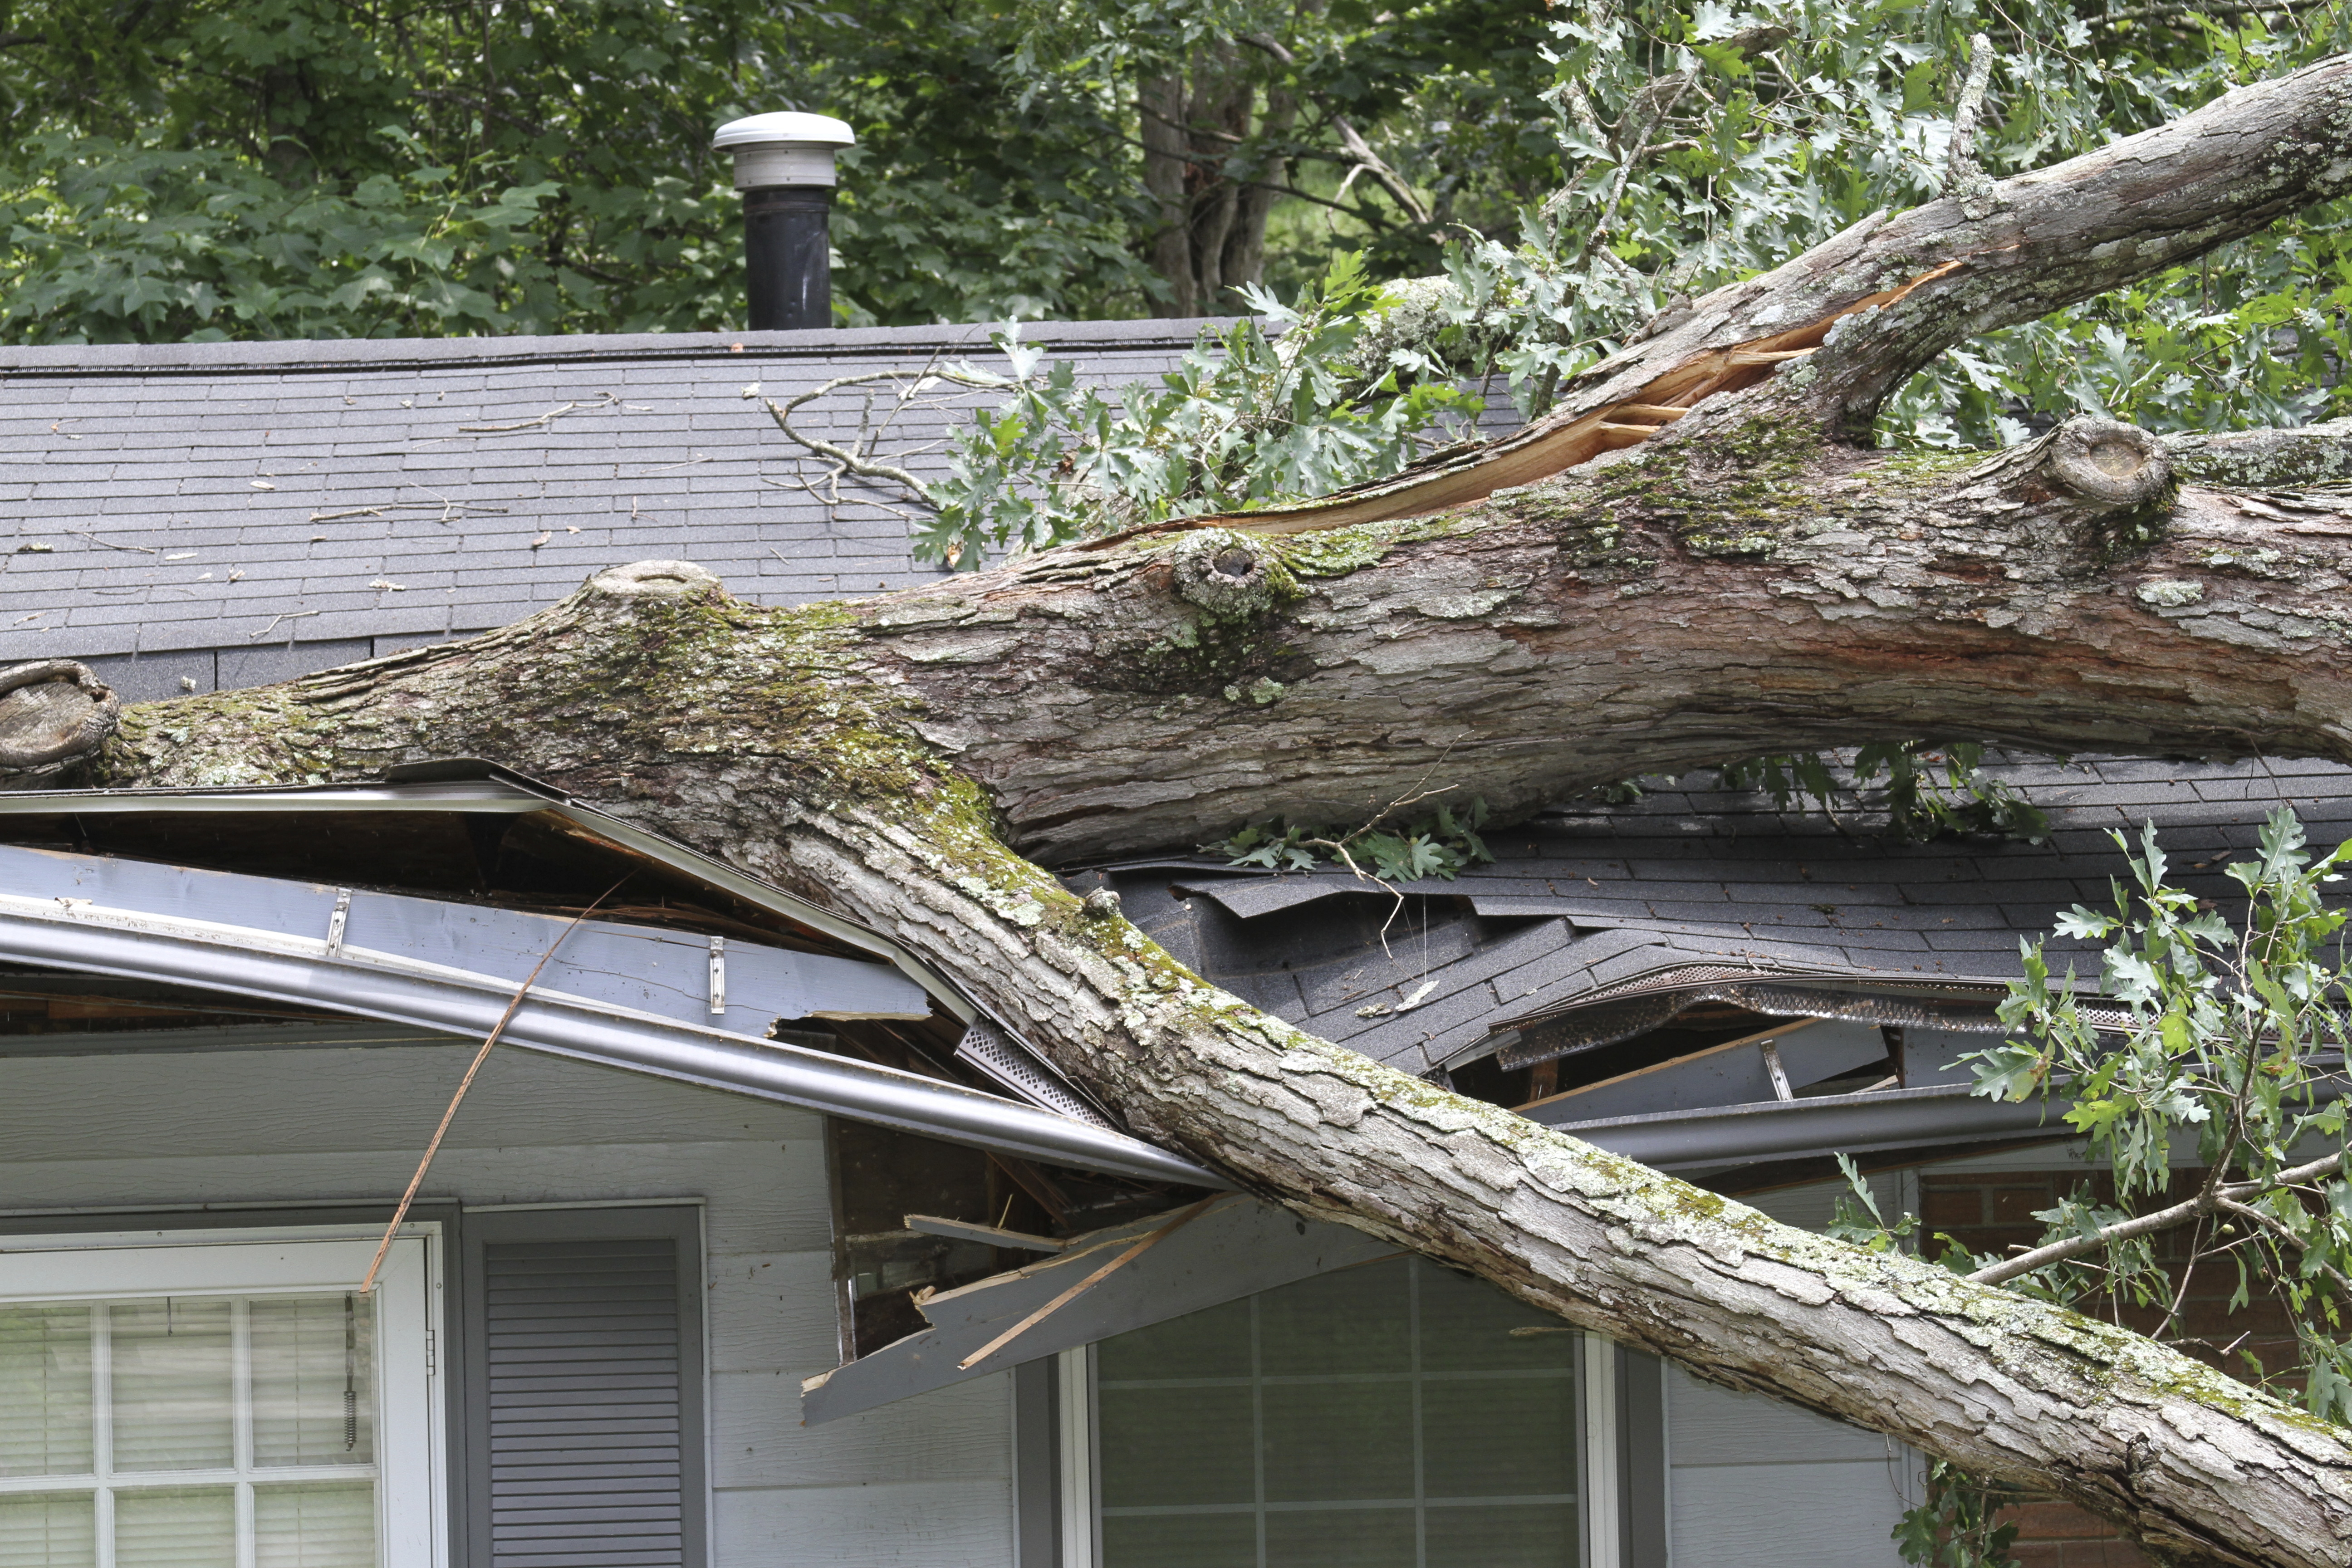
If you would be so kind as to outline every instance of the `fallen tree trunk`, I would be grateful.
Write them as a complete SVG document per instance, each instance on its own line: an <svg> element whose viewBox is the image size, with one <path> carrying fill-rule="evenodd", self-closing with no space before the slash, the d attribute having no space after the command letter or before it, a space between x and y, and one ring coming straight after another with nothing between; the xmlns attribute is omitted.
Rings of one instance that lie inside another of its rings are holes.
<svg viewBox="0 0 2352 1568"><path fill-rule="evenodd" d="M1311 507L1085 545L879 600L775 611L740 604L698 567L663 563L604 572L566 602L502 632L268 688L136 710L67 780L107 786L362 778L425 756L483 755L556 783L888 931L935 962L1146 1134L1184 1149L1303 1214L1346 1222L1461 1265L1582 1327L1912 1443L1987 1475L2051 1488L2124 1524L2168 1562L2321 1565L2352 1557L2352 1438L2140 1337L1896 1257L1840 1247L1290 1029L1183 972L1099 899L1082 905L1034 861L1192 842L1269 814L1351 826L1412 789L1441 783L1516 811L1581 784L1772 750L1927 734L2074 749L2352 756L2352 629L2337 601L2352 573L2352 502L2281 486L2332 473L2339 450L2280 436L2207 442L2179 464L2228 483L2184 486L2168 447L2131 427L2077 421L2009 454L1893 458L1844 444L1890 387L1948 342L2167 266L2352 183L2352 65L2334 61L2077 162L1858 229L1771 275L1699 302L1689 319L1582 379L1546 424L1471 459Z"/></svg>

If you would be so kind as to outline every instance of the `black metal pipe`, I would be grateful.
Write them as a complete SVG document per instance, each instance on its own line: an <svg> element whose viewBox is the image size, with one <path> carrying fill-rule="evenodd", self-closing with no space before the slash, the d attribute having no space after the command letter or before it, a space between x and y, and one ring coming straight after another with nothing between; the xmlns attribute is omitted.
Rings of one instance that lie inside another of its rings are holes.
<svg viewBox="0 0 2352 1568"><path fill-rule="evenodd" d="M825 328L832 326L829 260L829 215L834 188L824 185L758 186L742 191L750 330L758 331Z"/></svg>

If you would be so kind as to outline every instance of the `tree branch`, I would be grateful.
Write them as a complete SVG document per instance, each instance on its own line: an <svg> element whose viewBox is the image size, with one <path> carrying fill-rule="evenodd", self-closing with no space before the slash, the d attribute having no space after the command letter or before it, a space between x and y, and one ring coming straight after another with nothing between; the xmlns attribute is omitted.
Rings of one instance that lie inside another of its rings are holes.
<svg viewBox="0 0 2352 1568"><path fill-rule="evenodd" d="M1322 106L1346 153L1385 188L1416 225L1427 226L1432 220L1429 211L1407 182L1377 154L1345 115L1330 103L1327 95L1309 86L1306 89ZM1291 50L1265 34L1244 34L1239 39L1268 54L1287 68L1296 68L1297 62Z"/></svg>
<svg viewBox="0 0 2352 1568"><path fill-rule="evenodd" d="M2341 55L2278 79L2235 90L2188 116L2055 166L1993 184L1980 198L1943 197L1895 217L1877 213L1771 273L1715 290L1673 324L1572 379L1545 417L1473 457L1353 489L1318 501L1212 521L1269 531L1301 531L1423 515L1559 474L1624 444L1609 434L1613 410L1630 405L1689 405L1757 386L1780 362L1812 355L1803 374L1779 381L1771 419L1810 424L1864 445L1882 400L1949 346L2162 271L2352 186L2352 58Z"/></svg>
<svg viewBox="0 0 2352 1568"><path fill-rule="evenodd" d="M1958 96L1948 149L1948 167L1943 185L1944 195L1966 201L1979 200L1990 194L1993 183L1979 163L1974 147L1977 124L1989 85L1994 53L1988 36L1979 33L1970 39L1970 58L1965 79Z"/></svg>
<svg viewBox="0 0 2352 1568"><path fill-rule="evenodd" d="M1989 1286L2000 1285L2052 1264L2070 1261L2104 1249L2111 1245L2168 1231L2207 1215L2225 1201L2216 1192L2200 1192L2197 1196L2176 1205L2104 1227L2090 1235L2077 1235L2018 1255L1967 1275L1971 1281Z"/></svg>

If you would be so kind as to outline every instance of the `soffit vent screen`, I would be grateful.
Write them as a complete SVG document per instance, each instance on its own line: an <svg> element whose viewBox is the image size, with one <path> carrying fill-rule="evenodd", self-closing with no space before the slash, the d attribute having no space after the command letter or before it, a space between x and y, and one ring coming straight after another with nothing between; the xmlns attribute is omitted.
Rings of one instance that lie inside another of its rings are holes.
<svg viewBox="0 0 2352 1568"><path fill-rule="evenodd" d="M675 1239L583 1239L488 1244L482 1250L490 1568L694 1568L682 1414L683 1331L679 1308L678 1245Z"/></svg>

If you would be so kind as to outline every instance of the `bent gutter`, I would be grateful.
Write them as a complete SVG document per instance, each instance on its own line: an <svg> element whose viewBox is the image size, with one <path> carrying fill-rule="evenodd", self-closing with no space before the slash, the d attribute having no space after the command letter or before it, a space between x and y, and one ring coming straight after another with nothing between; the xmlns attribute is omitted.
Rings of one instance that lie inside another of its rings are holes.
<svg viewBox="0 0 2352 1568"><path fill-rule="evenodd" d="M1717 1107L1587 1121L1536 1120L1605 1151L1647 1164L1667 1168L1729 1164L1826 1152L1856 1152L2043 1132L2055 1139L2079 1136L2063 1119L2071 1100L2013 1102L1977 1098L1969 1084L1951 1084L1869 1093Z"/></svg>
<svg viewBox="0 0 2352 1568"><path fill-rule="evenodd" d="M317 785L37 791L0 791L0 816L25 814L125 815L347 812L459 813L520 816L547 810L629 851L633 851L887 961L967 1026L981 1016L970 998L902 943L650 829L642 828L535 780L492 763L460 761L393 769L394 775L469 766L471 776Z"/></svg>
<svg viewBox="0 0 2352 1568"><path fill-rule="evenodd" d="M519 1007L501 1038L523 1047L1087 1170L1223 1189L1232 1184L1202 1166L1121 1132L957 1086L781 1043L755 1043L649 1015L534 990ZM513 982L349 945L330 956L326 941L269 931L0 894L0 956L71 970L191 986L481 1038L492 1028L514 995Z"/></svg>

